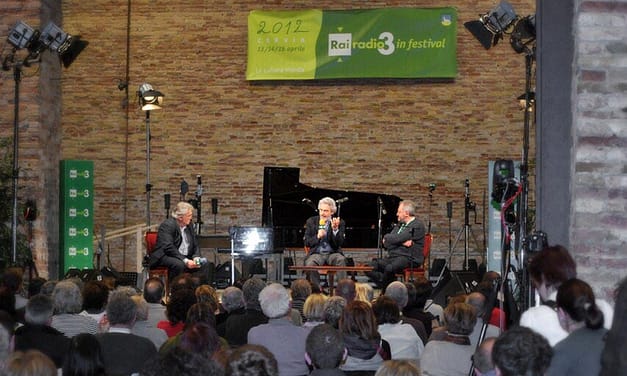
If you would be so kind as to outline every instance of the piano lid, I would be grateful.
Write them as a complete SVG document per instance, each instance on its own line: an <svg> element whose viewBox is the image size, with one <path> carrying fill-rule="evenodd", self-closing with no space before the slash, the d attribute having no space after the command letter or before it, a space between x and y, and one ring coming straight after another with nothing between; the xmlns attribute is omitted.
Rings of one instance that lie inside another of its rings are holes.
<svg viewBox="0 0 627 376"><path fill-rule="evenodd" d="M401 199L397 196L376 193L316 188L299 182L299 168L287 167L264 167L262 225L274 228L274 244L276 249L299 247L303 247L304 226L307 218L316 215L318 202L322 197L330 197L336 200L340 217L346 222L346 237L343 248L377 248L379 207L378 200L380 199L386 211L381 218L381 234L387 234L396 220L396 210Z"/></svg>

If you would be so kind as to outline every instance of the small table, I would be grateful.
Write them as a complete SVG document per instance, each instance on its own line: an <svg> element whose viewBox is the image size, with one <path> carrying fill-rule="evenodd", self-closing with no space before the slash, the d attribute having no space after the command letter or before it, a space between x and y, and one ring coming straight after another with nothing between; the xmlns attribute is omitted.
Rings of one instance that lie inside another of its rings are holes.
<svg viewBox="0 0 627 376"><path fill-rule="evenodd" d="M289 266L289 270L302 271L311 271L326 272L329 286L329 294L333 296L334 284L334 278L336 273L341 271L352 272L365 272L372 271L373 267L368 265L348 266L315 265L310 265L306 266Z"/></svg>

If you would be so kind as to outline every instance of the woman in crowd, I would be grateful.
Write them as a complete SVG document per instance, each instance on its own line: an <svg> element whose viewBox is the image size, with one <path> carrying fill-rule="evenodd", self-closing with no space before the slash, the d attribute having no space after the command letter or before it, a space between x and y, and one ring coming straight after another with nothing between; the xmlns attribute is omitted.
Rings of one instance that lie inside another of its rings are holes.
<svg viewBox="0 0 627 376"><path fill-rule="evenodd" d="M324 323L324 305L328 298L325 294L311 294L306 298L303 308L303 312L305 319L304 327L313 327L318 325Z"/></svg>
<svg viewBox="0 0 627 376"><path fill-rule="evenodd" d="M65 357L62 369L63 376L104 376L105 372L104 359L101 350L100 344L94 335L85 333L79 334L72 338L68 352Z"/></svg>
<svg viewBox="0 0 627 376"><path fill-rule="evenodd" d="M390 344L392 359L408 359L417 361L424 348L423 342L411 325L402 322L398 305L395 300L390 297L385 295L380 295L374 302L372 306L378 325L378 330L382 338Z"/></svg>

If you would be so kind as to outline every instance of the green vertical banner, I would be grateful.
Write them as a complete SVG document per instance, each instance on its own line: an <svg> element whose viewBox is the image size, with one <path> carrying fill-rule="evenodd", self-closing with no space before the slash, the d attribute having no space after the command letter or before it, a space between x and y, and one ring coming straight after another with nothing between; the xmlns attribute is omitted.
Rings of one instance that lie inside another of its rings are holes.
<svg viewBox="0 0 627 376"><path fill-rule="evenodd" d="M93 172L94 168L93 161L73 160L62 160L60 164L60 208L59 212L60 220L60 275L64 275L70 269L88 269L93 268L93 230L94 226L93 215Z"/></svg>
<svg viewBox="0 0 627 376"><path fill-rule="evenodd" d="M363 10L327 11L315 10L293 11L251 11L248 18L248 55L247 80L333 79L340 78L455 78L457 73L456 50L457 24L457 13L453 7L424 9L412 8L392 8Z"/></svg>

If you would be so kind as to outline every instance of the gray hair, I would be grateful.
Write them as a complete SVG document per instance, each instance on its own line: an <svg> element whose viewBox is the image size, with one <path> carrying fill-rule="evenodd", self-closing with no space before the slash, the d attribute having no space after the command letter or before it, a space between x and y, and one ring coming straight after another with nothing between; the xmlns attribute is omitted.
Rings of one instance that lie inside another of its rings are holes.
<svg viewBox="0 0 627 376"><path fill-rule="evenodd" d="M329 324L337 328L338 326L339 320L347 303L346 299L340 296L332 296L327 299L324 305L323 309L323 313L324 321Z"/></svg>
<svg viewBox="0 0 627 376"><path fill-rule="evenodd" d="M289 313L291 308L289 294L286 288L278 283L272 283L264 288L259 295L259 299L262 311L269 319L284 317Z"/></svg>
<svg viewBox="0 0 627 376"><path fill-rule="evenodd" d="M397 304L401 310L407 305L408 299L408 291L406 286L402 282L398 281L394 281L386 287L384 295L389 297L393 299Z"/></svg>
<svg viewBox="0 0 627 376"><path fill-rule="evenodd" d="M402 205L404 211L406 211L410 216L414 216L416 213L416 205L413 201L409 200L402 200L399 205Z"/></svg>
<svg viewBox="0 0 627 376"><path fill-rule="evenodd" d="M137 305L128 294L124 291L115 290L110 294L106 310L106 314L110 324L113 325L119 325L117 324L133 327L137 314Z"/></svg>
<svg viewBox="0 0 627 376"><path fill-rule="evenodd" d="M337 208L335 200L329 197L325 197L321 199L320 198L318 205L318 209L320 209L322 204L325 204L329 206L331 210L332 214L334 214L337 210Z"/></svg>
<svg viewBox="0 0 627 376"><path fill-rule="evenodd" d="M224 291L222 295L222 306L229 312L233 311L240 308L244 307L245 304L242 290L237 287L233 286L228 286Z"/></svg>
<svg viewBox="0 0 627 376"><path fill-rule="evenodd" d="M147 321L149 316L149 306L147 302L142 296L138 295L135 295L131 296L132 301L133 300L137 307L137 311L136 316L137 321Z"/></svg>
<svg viewBox="0 0 627 376"><path fill-rule="evenodd" d="M52 296L54 304L55 313L59 314L62 313L79 313L82 309L82 297L80 288L77 284L69 280L64 280L57 283L54 288Z"/></svg>
<svg viewBox="0 0 627 376"><path fill-rule="evenodd" d="M180 218L192 211L193 214L194 207L190 204L187 202L182 201L182 202L177 203L173 210L171 212L171 216L176 219Z"/></svg>
<svg viewBox="0 0 627 376"><path fill-rule="evenodd" d="M254 277L245 281L242 287L243 294L245 303L247 308L255 309L259 309L259 295L261 291L265 288L266 284L259 278Z"/></svg>
<svg viewBox="0 0 627 376"><path fill-rule="evenodd" d="M30 324L40 325L44 325L48 323L54 312L53 301L51 297L41 294L37 294L29 299L26 305L25 310L24 317L26 322Z"/></svg>

